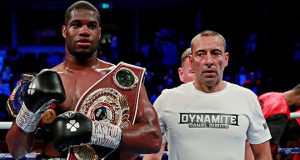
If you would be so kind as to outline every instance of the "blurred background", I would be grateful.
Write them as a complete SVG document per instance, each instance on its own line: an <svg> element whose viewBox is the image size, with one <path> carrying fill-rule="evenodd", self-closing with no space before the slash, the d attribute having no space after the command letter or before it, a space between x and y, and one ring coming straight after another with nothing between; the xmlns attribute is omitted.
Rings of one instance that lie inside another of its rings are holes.
<svg viewBox="0 0 300 160"><path fill-rule="evenodd" d="M90 0L100 11L102 23L102 36L100 42L99 58L114 63L122 61L145 67L147 71L145 83L150 101L153 102L163 89L171 88L180 84L177 70L180 65L180 56L185 49L190 46L191 39L199 32L207 29L214 30L222 34L227 41L227 50L230 54L229 66L225 70L224 79L251 89L258 95L270 91L284 91L290 89L300 82L300 29L300 7L295 1L289 2L266 0L238 1L229 0ZM7 113L5 106L6 100L19 79L21 74L25 72L38 72L44 68L51 68L64 60L64 40L61 34L61 26L63 25L65 9L76 0L0 0L0 7L0 117L0 121L11 121L12 119ZM5 135L1 135L2 140Z"/></svg>

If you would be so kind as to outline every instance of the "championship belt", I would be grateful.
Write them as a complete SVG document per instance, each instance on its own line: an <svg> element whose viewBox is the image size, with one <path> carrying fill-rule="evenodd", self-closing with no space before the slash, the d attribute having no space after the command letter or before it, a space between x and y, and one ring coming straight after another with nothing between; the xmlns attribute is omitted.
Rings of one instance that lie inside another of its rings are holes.
<svg viewBox="0 0 300 160"><path fill-rule="evenodd" d="M6 107L9 114L11 116L14 118L16 118L21 108L24 101L23 97L26 93L27 89L32 81L36 75L35 73L23 73L22 76L21 80L19 80L15 88L14 89L6 102ZM56 114L52 106L56 104L52 103L51 102L49 109L46 110L42 115L41 119L44 125L45 124L49 124L53 122L56 117Z"/></svg>
<svg viewBox="0 0 300 160"><path fill-rule="evenodd" d="M21 80L19 80L16 86L9 97L6 103L6 107L8 111L8 112L12 117L16 118L21 108L24 101L23 96L24 96L26 92L28 87L33 79L34 79L35 75L35 73L24 73L26 74L22 74L22 76Z"/></svg>
<svg viewBox="0 0 300 160"><path fill-rule="evenodd" d="M145 71L146 69L139 67L121 62L115 66L109 73L99 80L84 93L79 100L74 110L84 114L89 117L94 121L99 121L108 122L120 126L122 129L130 125L134 124L137 112L139 95ZM97 155L92 146L88 145L79 146L73 147L73 152L68 155L68 159L90 160L99 159L103 158ZM110 151L104 158L110 154Z"/></svg>

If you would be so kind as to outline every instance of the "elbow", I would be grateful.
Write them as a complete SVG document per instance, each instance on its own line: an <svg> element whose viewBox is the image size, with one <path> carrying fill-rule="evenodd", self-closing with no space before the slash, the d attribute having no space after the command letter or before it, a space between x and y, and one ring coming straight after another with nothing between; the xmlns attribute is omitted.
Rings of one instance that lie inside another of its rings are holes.
<svg viewBox="0 0 300 160"><path fill-rule="evenodd" d="M25 153L13 153L15 152L11 153L12 157L15 159L21 159L27 154Z"/></svg>
<svg viewBox="0 0 300 160"><path fill-rule="evenodd" d="M153 147L153 153L158 153L160 151L162 143L162 140L158 141L156 141Z"/></svg>
<svg viewBox="0 0 300 160"><path fill-rule="evenodd" d="M5 139L9 153L15 158L17 157L14 156L14 152L13 151L15 150L14 147L13 143L14 145L13 139L10 133L10 131L8 131L6 135Z"/></svg>
<svg viewBox="0 0 300 160"><path fill-rule="evenodd" d="M148 142L150 147L149 148L149 154L154 153L156 153L160 151L162 143L162 135L160 131L156 131L152 133L151 136L153 138L149 138L152 140Z"/></svg>
<svg viewBox="0 0 300 160"><path fill-rule="evenodd" d="M16 137L9 131L7 132L9 133L7 133L5 138L7 146L9 152L13 157L15 159L20 159L25 156L28 152L24 146L22 149L22 143L18 141Z"/></svg>
<svg viewBox="0 0 300 160"><path fill-rule="evenodd" d="M162 135L160 131L159 133L156 133L159 135L155 135L158 137L155 139L154 149L155 154L156 153L160 151L162 144Z"/></svg>
<svg viewBox="0 0 300 160"><path fill-rule="evenodd" d="M26 150L21 151L20 149L18 152L18 149L14 147L16 146L14 145L10 143L9 143L11 139L10 140L9 136L6 136L6 139L8 151L12 156L14 159L20 159L25 156L27 152L26 151Z"/></svg>

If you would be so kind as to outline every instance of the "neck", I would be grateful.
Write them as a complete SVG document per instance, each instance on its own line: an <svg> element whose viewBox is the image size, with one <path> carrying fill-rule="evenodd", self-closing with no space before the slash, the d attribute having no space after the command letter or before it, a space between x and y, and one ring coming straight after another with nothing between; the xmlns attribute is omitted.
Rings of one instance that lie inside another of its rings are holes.
<svg viewBox="0 0 300 160"><path fill-rule="evenodd" d="M96 58L97 54L93 54L92 56L87 59L83 60L80 60L73 56L69 55L66 56L66 59L64 63L65 67L71 70L75 71L79 71L84 70L89 68L93 68L98 66L100 61Z"/></svg>
<svg viewBox="0 0 300 160"><path fill-rule="evenodd" d="M211 86L207 86L200 83L196 81L193 82L193 83L196 89L203 92L208 93L212 93L217 92L223 90L226 86L226 85L225 81L221 81L216 84L217 85Z"/></svg>

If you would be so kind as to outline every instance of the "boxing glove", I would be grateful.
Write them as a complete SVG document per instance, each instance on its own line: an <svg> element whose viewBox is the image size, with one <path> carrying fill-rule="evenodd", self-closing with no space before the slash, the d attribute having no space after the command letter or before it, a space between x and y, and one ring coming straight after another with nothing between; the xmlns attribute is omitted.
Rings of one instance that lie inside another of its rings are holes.
<svg viewBox="0 0 300 160"><path fill-rule="evenodd" d="M49 108L50 104L55 101L59 104L65 100L65 93L61 79L57 72L47 69L45 69L35 75L35 74L30 75L32 76L23 75L22 79L17 86L13 92L13 96L11 96L9 100L8 105L14 105L14 109L20 107L20 110L16 117L16 123L24 132L28 133L33 132L36 128L41 118L41 116L45 111L45 110Z"/></svg>
<svg viewBox="0 0 300 160"><path fill-rule="evenodd" d="M76 146L86 144L90 144L107 147L114 149L118 147L121 140L121 127L117 126L110 123L98 121L93 121L82 113L73 111L68 111L64 113L56 117L56 118L52 124L53 141L55 148L61 151L66 149L71 146Z"/></svg>

